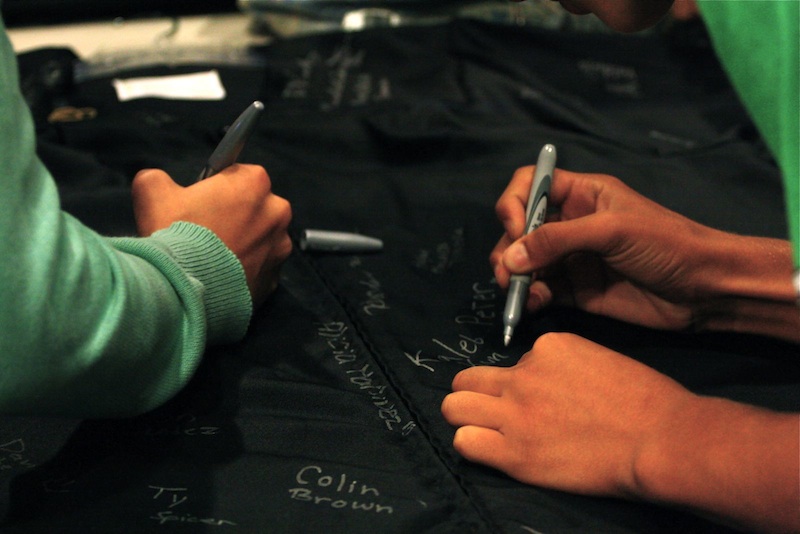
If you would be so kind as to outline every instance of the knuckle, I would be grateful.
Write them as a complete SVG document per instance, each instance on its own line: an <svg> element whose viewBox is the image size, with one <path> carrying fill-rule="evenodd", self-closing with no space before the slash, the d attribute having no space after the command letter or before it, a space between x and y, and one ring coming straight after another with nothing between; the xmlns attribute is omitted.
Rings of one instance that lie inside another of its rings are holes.
<svg viewBox="0 0 800 534"><path fill-rule="evenodd" d="M260 165L248 164L240 164L241 168L245 171L243 174L248 183L247 185L257 191L268 193L271 189L271 180L268 173L264 167Z"/></svg>
<svg viewBox="0 0 800 534"><path fill-rule="evenodd" d="M286 234L281 241L277 253L278 258L281 262L285 260L290 256L293 249L293 244L291 238Z"/></svg>
<svg viewBox="0 0 800 534"><path fill-rule="evenodd" d="M598 176L602 181L606 182L608 185L617 186L623 185L624 182L617 177L612 175L606 174L602 174Z"/></svg>
<svg viewBox="0 0 800 534"><path fill-rule="evenodd" d="M499 197L494 206L495 212L500 220L503 220L508 210L507 205L507 201L504 194L500 197Z"/></svg>
<svg viewBox="0 0 800 534"><path fill-rule="evenodd" d="M134 192L139 192L145 189L157 179L159 171L155 169L142 169L136 173L132 181L131 187Z"/></svg>
<svg viewBox="0 0 800 534"><path fill-rule="evenodd" d="M502 265L502 253L493 252L490 256L489 261L490 266L493 270L496 278L499 272L498 270Z"/></svg>
<svg viewBox="0 0 800 534"><path fill-rule="evenodd" d="M263 166L257 165L253 165L252 167L255 178L269 186L271 186L271 180L269 175L267 171Z"/></svg>
<svg viewBox="0 0 800 534"><path fill-rule="evenodd" d="M445 419L448 419L451 413L453 408L452 409L453 398L452 394L447 394L442 401L440 409Z"/></svg>
<svg viewBox="0 0 800 534"><path fill-rule="evenodd" d="M293 214L291 203L286 199L277 195L275 199L278 199L279 211L281 214L283 219L287 221L287 223L291 221Z"/></svg>
<svg viewBox="0 0 800 534"><path fill-rule="evenodd" d="M453 446L456 451L463 456L468 457L470 438L469 431L470 430L464 427L460 427L454 432L453 442Z"/></svg>
<svg viewBox="0 0 800 534"><path fill-rule="evenodd" d="M284 231L287 229L291 222L293 216L292 207L288 200L276 195L271 195L270 197L269 204L267 208L276 225L279 230Z"/></svg>
<svg viewBox="0 0 800 534"><path fill-rule="evenodd" d="M169 183L169 177L164 171L157 169L141 169L134 177L131 183L131 195L134 201L145 201L158 193L154 192L159 188L164 186Z"/></svg>
<svg viewBox="0 0 800 534"><path fill-rule="evenodd" d="M466 388L467 381L469 377L468 369L464 369L466 370L459 371L453 378L451 382L451 388L455 391Z"/></svg>
<svg viewBox="0 0 800 534"><path fill-rule="evenodd" d="M523 239L523 243L527 249L530 257L534 258L538 255L545 254L549 256L553 255L556 250L557 241L552 234L552 226L547 225L543 225L527 236Z"/></svg>
<svg viewBox="0 0 800 534"><path fill-rule="evenodd" d="M555 332L546 332L540 336L534 343L533 348L533 352L547 352L559 344L561 339L566 334Z"/></svg>

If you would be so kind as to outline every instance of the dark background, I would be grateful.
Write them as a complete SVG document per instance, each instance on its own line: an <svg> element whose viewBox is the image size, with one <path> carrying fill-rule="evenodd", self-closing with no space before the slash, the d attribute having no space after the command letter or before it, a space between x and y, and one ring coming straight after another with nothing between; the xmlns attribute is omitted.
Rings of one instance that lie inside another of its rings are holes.
<svg viewBox="0 0 800 534"><path fill-rule="evenodd" d="M168 16L188 14L229 12L236 10L236 0L62 0L3 0L1 4L3 16L8 26L61 23L105 19L159 16Z"/></svg>

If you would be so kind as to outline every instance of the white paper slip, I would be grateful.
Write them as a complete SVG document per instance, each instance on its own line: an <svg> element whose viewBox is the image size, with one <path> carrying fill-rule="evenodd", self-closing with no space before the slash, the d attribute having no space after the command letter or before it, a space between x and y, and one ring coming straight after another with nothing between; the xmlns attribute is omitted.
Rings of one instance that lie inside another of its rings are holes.
<svg viewBox="0 0 800 534"><path fill-rule="evenodd" d="M127 101L140 98L159 98L177 100L221 100L225 98L226 92L216 69L210 71L181 75L119 79L114 79L112 83L120 101Z"/></svg>

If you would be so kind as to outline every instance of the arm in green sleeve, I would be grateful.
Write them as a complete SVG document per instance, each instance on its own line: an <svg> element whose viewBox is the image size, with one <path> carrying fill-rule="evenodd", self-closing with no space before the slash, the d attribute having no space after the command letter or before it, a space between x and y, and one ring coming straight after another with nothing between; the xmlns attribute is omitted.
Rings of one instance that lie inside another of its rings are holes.
<svg viewBox="0 0 800 534"><path fill-rule="evenodd" d="M800 74L800 1L774 1L768 2L749 0L726 1L712 0L699 0L698 4L716 51L732 83L780 167L784 180L790 237L793 241L795 267L800 266Z"/></svg>
<svg viewBox="0 0 800 534"><path fill-rule="evenodd" d="M245 335L252 308L243 268L232 252L209 230L189 223L178 223L147 238L103 238L61 210L54 180L35 155L35 136L29 112L19 92L14 54L0 25L0 129L4 134L0 152L3 168L0 175L0 323L0 413L27 414L59 414L83 417L123 416L147 411L166 401L186 384L197 366L208 343L231 341Z"/></svg>

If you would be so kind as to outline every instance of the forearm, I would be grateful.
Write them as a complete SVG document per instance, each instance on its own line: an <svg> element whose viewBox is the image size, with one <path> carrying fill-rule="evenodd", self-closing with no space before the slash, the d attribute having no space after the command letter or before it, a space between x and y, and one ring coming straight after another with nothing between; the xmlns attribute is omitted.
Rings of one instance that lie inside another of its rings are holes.
<svg viewBox="0 0 800 534"><path fill-rule="evenodd" d="M647 500L691 509L741 527L770 532L797 532L800 526L800 414L780 414L718 398L693 397L682 409L660 425L650 441L642 447L634 465L635 495Z"/></svg>
<svg viewBox="0 0 800 534"><path fill-rule="evenodd" d="M61 211L55 183L35 154L35 134L30 114L16 86L16 68L13 52L0 27L0 131L11 132L0 144L0 159L4 164L0 186L0 232L0 332L0 413L46 413L88 417L128 415L148 410L167 400L189 380L203 353L206 341L224 341L243 336L252 309L242 265L217 237L197 225L180 225L152 238L107 240Z"/></svg>
<svg viewBox="0 0 800 534"><path fill-rule="evenodd" d="M716 239L707 241L714 244L705 251L706 259L698 270L697 299L693 307L695 328L699 330L731 331L766 335L800 343L800 311L792 278L793 274L790 245L788 241L775 239L738 236L719 232Z"/></svg>
<svg viewBox="0 0 800 534"><path fill-rule="evenodd" d="M56 213L51 218L65 221L39 239L23 240L24 246L5 251L0 263L5 265L0 300L4 304L0 319L3 331L16 333L0 340L0 412L20 414L41 413L87 417L125 416L147 411L165 402L188 382L201 359L207 341L233 340L243 336L250 316L249 294L239 262L211 232L193 225L180 225L146 239L117 239L113 242L126 253L111 247L107 241L68 216Z"/></svg>

